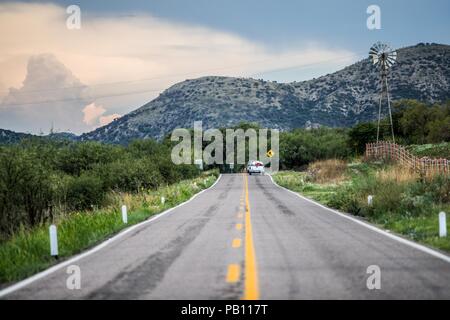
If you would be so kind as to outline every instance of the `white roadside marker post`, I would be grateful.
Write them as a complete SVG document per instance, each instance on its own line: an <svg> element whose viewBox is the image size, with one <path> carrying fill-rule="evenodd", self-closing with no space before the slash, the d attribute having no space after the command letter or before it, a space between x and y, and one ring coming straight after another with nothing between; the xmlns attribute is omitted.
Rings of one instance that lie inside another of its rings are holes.
<svg viewBox="0 0 450 320"><path fill-rule="evenodd" d="M197 167L198 169L202 171L203 169L203 160L201 159L196 159L195 158L194 163Z"/></svg>
<svg viewBox="0 0 450 320"><path fill-rule="evenodd" d="M126 205L123 205L121 209L122 209L122 219L124 224L127 224L128 221L127 216L127 209Z"/></svg>
<svg viewBox="0 0 450 320"><path fill-rule="evenodd" d="M161 204L164 205L165 203L165 198L163 195L161 198Z"/></svg>
<svg viewBox="0 0 450 320"><path fill-rule="evenodd" d="M55 225L53 223L49 228L50 246L50 253L52 257L58 258L58 246L57 233L57 229Z"/></svg>
<svg viewBox="0 0 450 320"><path fill-rule="evenodd" d="M445 212L440 212L439 215L439 236L442 237L446 237L447 235L446 217L446 216Z"/></svg>
<svg viewBox="0 0 450 320"><path fill-rule="evenodd" d="M367 199L368 205L371 206L372 206L373 200L373 195L369 195Z"/></svg>

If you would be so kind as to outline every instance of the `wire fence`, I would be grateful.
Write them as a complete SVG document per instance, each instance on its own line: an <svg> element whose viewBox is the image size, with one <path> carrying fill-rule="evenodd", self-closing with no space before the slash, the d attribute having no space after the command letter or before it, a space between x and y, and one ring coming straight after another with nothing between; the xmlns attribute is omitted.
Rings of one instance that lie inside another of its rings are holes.
<svg viewBox="0 0 450 320"><path fill-rule="evenodd" d="M450 174L450 160L441 158L437 159L425 157L420 158L412 154L402 146L391 142L382 141L377 143L370 143L366 144L366 150L365 155L366 159L388 159L396 161L403 165L411 168L416 171L426 175L438 173Z"/></svg>

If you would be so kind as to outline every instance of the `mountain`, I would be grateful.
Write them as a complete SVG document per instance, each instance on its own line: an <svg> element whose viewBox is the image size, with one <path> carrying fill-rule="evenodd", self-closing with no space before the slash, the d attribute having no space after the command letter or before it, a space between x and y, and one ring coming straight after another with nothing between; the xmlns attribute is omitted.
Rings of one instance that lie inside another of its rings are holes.
<svg viewBox="0 0 450 320"><path fill-rule="evenodd" d="M105 126L81 136L81 140L96 140L120 143L134 139L151 137L160 138L178 127L192 128L194 120L202 120L204 128L231 126L242 121L259 123L263 126L284 130L299 127L319 125L334 126L350 126L358 122L375 119L377 115L379 94L379 73L367 58L337 72L308 81L288 83L281 83L245 78L219 77L205 77L181 82L172 86L151 102ZM420 44L415 46L398 49L398 61L389 74L389 83L392 100L411 98L433 103L450 99L450 46L435 44Z"/></svg>
<svg viewBox="0 0 450 320"><path fill-rule="evenodd" d="M9 130L0 129L0 144L12 144L17 143L25 139L35 138L40 139L50 139L54 141L77 141L79 137L72 133L65 132L51 133L47 135L32 135L34 134L16 132Z"/></svg>
<svg viewBox="0 0 450 320"><path fill-rule="evenodd" d="M231 126L243 121L248 122L256 122L265 127L286 130L298 127L314 127L318 125L335 126L350 126L358 122L370 120L377 118L379 91L379 73L367 58L337 72L307 81L288 83L280 83L247 78L217 77L206 77L180 82L167 89L155 99L136 110L94 131L81 135L78 139L83 141L92 140L116 143L125 143L133 139L150 137L160 139L177 127L191 128L195 120L202 120L204 128ZM389 74L390 93L392 100L410 98L432 103L450 99L450 46L437 44L417 44L419 45L398 49L398 60Z"/></svg>
<svg viewBox="0 0 450 320"><path fill-rule="evenodd" d="M54 140L59 141L77 141L79 136L78 136L75 134L68 132L54 132L44 136L43 137Z"/></svg>
<svg viewBox="0 0 450 320"><path fill-rule="evenodd" d="M33 135L31 134L24 133L20 133L9 130L0 129L0 144L8 144L17 143L24 139L33 137Z"/></svg>

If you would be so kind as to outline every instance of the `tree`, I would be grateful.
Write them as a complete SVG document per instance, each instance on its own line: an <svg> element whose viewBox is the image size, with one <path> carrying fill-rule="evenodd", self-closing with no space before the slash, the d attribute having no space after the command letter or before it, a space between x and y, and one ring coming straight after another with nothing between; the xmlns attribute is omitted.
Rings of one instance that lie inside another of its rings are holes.
<svg viewBox="0 0 450 320"><path fill-rule="evenodd" d="M368 122L364 123L360 123L354 126L348 133L349 137L349 145L352 150L357 154L362 154L365 152L366 144L370 142L375 142L377 135L377 125L372 122Z"/></svg>

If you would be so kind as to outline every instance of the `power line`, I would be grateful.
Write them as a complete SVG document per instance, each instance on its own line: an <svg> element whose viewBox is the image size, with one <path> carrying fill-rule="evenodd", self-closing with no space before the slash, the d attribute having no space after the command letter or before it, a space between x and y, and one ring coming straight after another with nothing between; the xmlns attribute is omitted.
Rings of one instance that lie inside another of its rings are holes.
<svg viewBox="0 0 450 320"><path fill-rule="evenodd" d="M105 98L138 94L156 92L161 92L167 88L163 88L161 89L155 89L143 90L97 96L86 98L87 99L81 97L49 100L19 103L3 104L0 103L0 106L4 107L51 103L88 100L95 100ZM173 74L165 76L132 80L114 82L110 82L91 85L84 85L41 90L30 90L14 93L31 93L57 91L63 89L88 88L103 85L109 85L131 83L135 82L160 79L180 76L183 75L185 76L189 74ZM269 73L284 70L308 68L314 66L345 59L357 56L362 53L355 53L357 54L343 56L318 62L312 63L305 65L299 65L268 71L263 71L250 75L250 77L256 75L263 73ZM228 69L251 64L242 64L240 65L236 65L232 67L226 67L211 69L208 71L203 70L195 73L191 73L190 75L207 72L214 70L221 70ZM255 64L273 59L268 59L250 63Z"/></svg>
<svg viewBox="0 0 450 320"><path fill-rule="evenodd" d="M19 93L47 92L62 90L69 89L77 89L89 87L94 87L106 85L126 84L130 83L146 81L156 80L175 77L187 76L209 72L222 70L233 69L239 67L261 63L274 60L273 58L267 59L244 64L240 64L231 66L214 68L195 72L184 73L164 75L165 76L151 77L138 79L110 82L98 83L90 85L82 85L62 87L49 89L37 90L29 90L18 92ZM1 91L4 93L8 93L10 91Z"/></svg>
<svg viewBox="0 0 450 320"><path fill-rule="evenodd" d="M152 90L145 90L114 94L95 96L96 97L84 98L80 97L76 98L60 99L51 100L35 102L22 103L4 104L6 105L0 104L0 107L3 107L27 105L38 104L50 103L59 102L78 101L87 100L95 100L105 98L130 95L137 94L155 92L159 92L165 89L154 89Z"/></svg>
<svg viewBox="0 0 450 320"><path fill-rule="evenodd" d="M305 65L300 65L292 66L284 68L274 69L266 71L264 71L252 74L249 76L256 76L262 74L262 73L267 74L284 71L286 70L299 69L309 68L309 67L321 64L324 64L336 61L344 60L346 59L355 57L363 54L363 52L362 52L351 55L343 56L342 57L325 60L321 61L318 63L313 63Z"/></svg>
<svg viewBox="0 0 450 320"><path fill-rule="evenodd" d="M81 85L61 87L57 88L34 90L28 90L15 92L15 94L40 93L57 91L71 89L79 89L96 87L103 86L122 84L128 84L138 82L148 81L176 77L187 76L191 76L196 74L200 74L209 72L232 69L244 66L252 65L275 60L274 58L270 58L249 63L241 64L230 66L214 68L209 69L195 72L183 73L166 75L162 76L120 81L99 83L94 84L90 85ZM255 75L259 75L262 73L269 73L276 72L280 70L299 69L303 68L307 68L313 66L354 57L354 54L321 61L305 65L299 65L273 70L266 71L262 71L249 75L250 77ZM9 91L1 91L4 93L9 93ZM357 56L362 53L356 53Z"/></svg>

